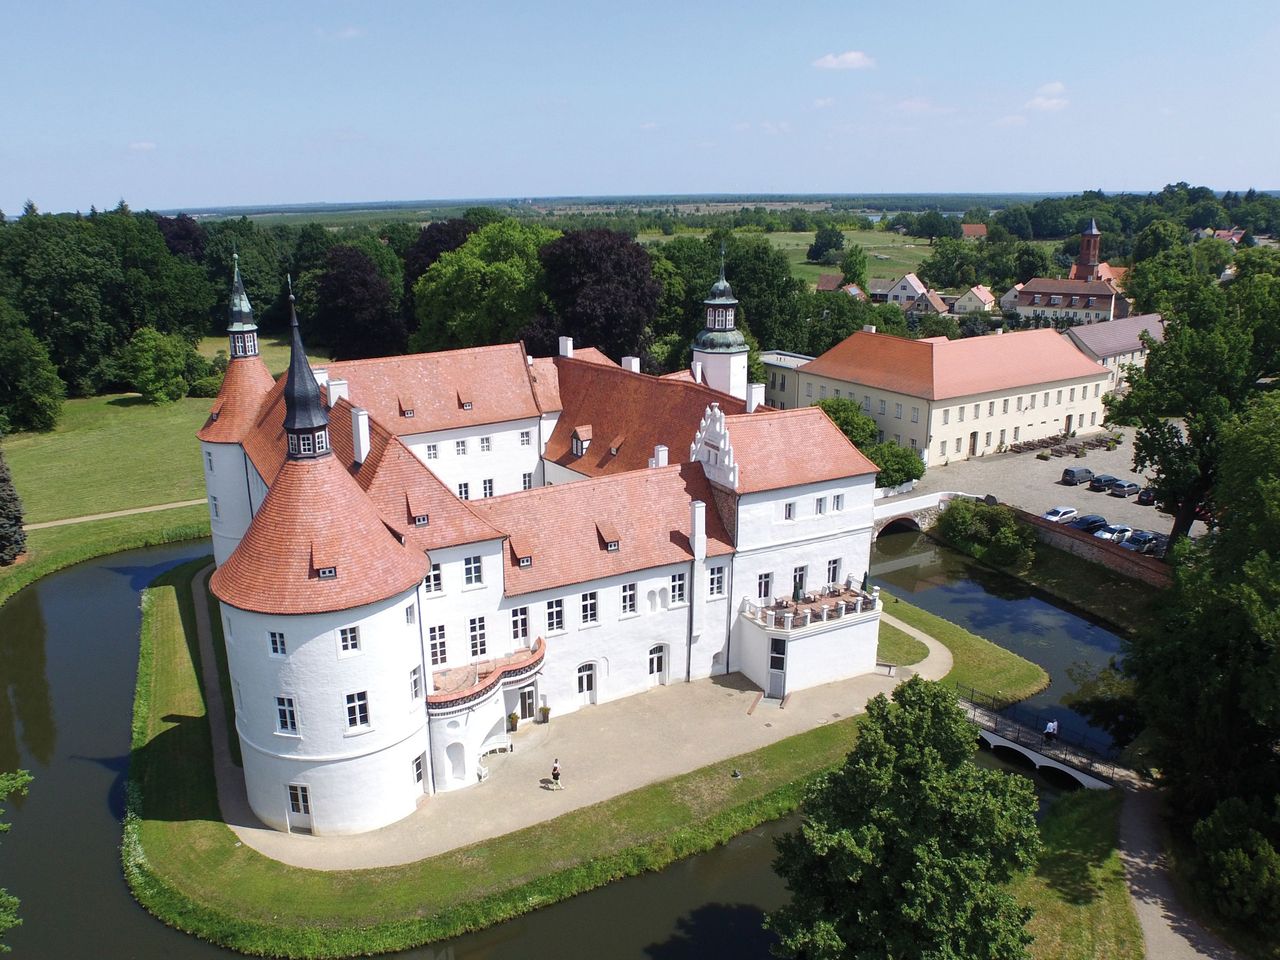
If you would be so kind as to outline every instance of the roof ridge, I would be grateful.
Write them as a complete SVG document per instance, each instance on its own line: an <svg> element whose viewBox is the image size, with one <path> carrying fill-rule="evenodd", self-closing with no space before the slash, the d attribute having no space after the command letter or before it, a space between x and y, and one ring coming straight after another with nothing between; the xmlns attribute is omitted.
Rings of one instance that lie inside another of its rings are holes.
<svg viewBox="0 0 1280 960"><path fill-rule="evenodd" d="M455 348L450 350L430 351L411 354L394 355L379 357L329 361L325 365L326 370L336 366L372 366L385 363L413 360L429 357L442 357L454 354L488 352L501 349L522 346L518 341L508 343L479 345Z"/></svg>

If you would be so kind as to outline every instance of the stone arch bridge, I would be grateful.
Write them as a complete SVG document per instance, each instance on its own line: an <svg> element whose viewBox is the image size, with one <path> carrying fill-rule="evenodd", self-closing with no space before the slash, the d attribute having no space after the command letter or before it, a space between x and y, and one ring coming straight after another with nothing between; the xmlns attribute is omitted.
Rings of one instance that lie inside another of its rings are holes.
<svg viewBox="0 0 1280 960"><path fill-rule="evenodd" d="M893 531L908 530L926 530L933 524L949 500L956 497L976 499L972 494L945 491L919 495L902 495L884 498L876 501L873 514L873 536L877 537L891 527Z"/></svg>

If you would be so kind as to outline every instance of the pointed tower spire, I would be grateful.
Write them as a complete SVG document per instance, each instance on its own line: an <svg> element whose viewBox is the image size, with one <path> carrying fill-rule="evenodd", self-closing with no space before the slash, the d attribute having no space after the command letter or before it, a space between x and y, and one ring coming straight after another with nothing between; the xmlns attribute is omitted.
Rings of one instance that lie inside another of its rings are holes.
<svg viewBox="0 0 1280 960"><path fill-rule="evenodd" d="M229 319L227 330L229 339L229 354L231 359L258 356L257 328L250 303L245 291L239 268L238 253L233 253L233 281L228 311Z"/></svg>
<svg viewBox="0 0 1280 960"><path fill-rule="evenodd" d="M291 337L290 361L284 393L286 413L283 425L288 438L288 455L290 459L309 459L329 454L328 418L314 374L307 359L300 333L290 278L288 278Z"/></svg>

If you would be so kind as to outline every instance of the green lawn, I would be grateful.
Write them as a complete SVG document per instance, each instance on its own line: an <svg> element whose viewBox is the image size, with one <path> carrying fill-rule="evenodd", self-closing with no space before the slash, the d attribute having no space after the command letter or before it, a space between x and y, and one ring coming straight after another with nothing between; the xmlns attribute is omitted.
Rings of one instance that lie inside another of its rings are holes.
<svg viewBox="0 0 1280 960"><path fill-rule="evenodd" d="M289 364L290 346L290 339L283 334L277 335L264 334L259 336L259 351L263 361L274 376L278 376L286 370ZM198 353L209 359L213 359L218 353L227 351L227 339L225 335L204 337L197 346ZM322 365L330 359L327 355L308 349L308 359L315 365Z"/></svg>
<svg viewBox="0 0 1280 960"><path fill-rule="evenodd" d="M886 612L940 641L951 650L954 658L953 669L942 682L953 687L974 687L1007 704L1022 700L1045 688L1050 679L1047 673L1038 665L962 628L951 622L901 600L883 589L881 593Z"/></svg>
<svg viewBox="0 0 1280 960"><path fill-rule="evenodd" d="M5 439L3 449L25 508L27 524L198 498L205 495L199 445L194 435L206 420L212 400L187 398L165 405L148 405L136 393L67 400L58 428L48 433L17 433Z"/></svg>
<svg viewBox="0 0 1280 960"><path fill-rule="evenodd" d="M43 576L87 559L139 547L206 537L210 534L208 508L202 505L44 529L28 532L26 559L22 563L0 568L0 604L6 602L14 593Z"/></svg>
<svg viewBox="0 0 1280 960"><path fill-rule="evenodd" d="M880 662L902 666L918 663L928 655L928 648L925 644L899 629L882 620L879 628L877 658Z"/></svg>
<svg viewBox="0 0 1280 960"><path fill-rule="evenodd" d="M1044 849L1036 868L1014 882L1013 891L1018 900L1036 911L1029 928L1035 938L1030 952L1036 960L1140 960L1144 957L1143 937L1128 891L1118 851L1118 820L1124 792L1117 789L1105 791L1082 790L1057 799L1040 823Z"/></svg>

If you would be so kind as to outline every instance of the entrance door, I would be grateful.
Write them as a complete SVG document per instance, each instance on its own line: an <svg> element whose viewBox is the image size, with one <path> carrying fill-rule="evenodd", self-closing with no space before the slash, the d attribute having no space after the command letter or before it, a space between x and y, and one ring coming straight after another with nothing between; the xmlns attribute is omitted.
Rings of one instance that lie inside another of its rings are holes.
<svg viewBox="0 0 1280 960"><path fill-rule="evenodd" d="M784 696L785 684L786 639L774 637L770 641L769 674L768 691L767 696L774 699L780 699Z"/></svg>
<svg viewBox="0 0 1280 960"><path fill-rule="evenodd" d="M649 651L648 668L649 686L662 685L667 684L666 659L666 649L664 645L655 645Z"/></svg>
<svg viewBox="0 0 1280 960"><path fill-rule="evenodd" d="M595 663L590 663L579 666L577 673L579 700L581 704L588 705L596 703L596 684Z"/></svg>
<svg viewBox="0 0 1280 960"><path fill-rule="evenodd" d="M1065 428L1064 432L1068 435L1070 435L1072 431L1073 421L1074 418L1073 415L1067 415L1065 419Z"/></svg>
<svg viewBox="0 0 1280 960"><path fill-rule="evenodd" d="M969 456L976 456L978 449L978 432L974 431L970 435L969 452Z"/></svg>
<svg viewBox="0 0 1280 960"><path fill-rule="evenodd" d="M533 719L535 715L535 688L532 684L519 690L519 715L521 719L528 720Z"/></svg>
<svg viewBox="0 0 1280 960"><path fill-rule="evenodd" d="M288 821L290 829L302 829L311 830L312 824L311 809L308 786L299 784L288 784L289 816Z"/></svg>

